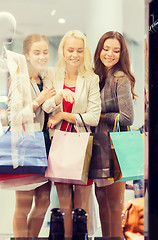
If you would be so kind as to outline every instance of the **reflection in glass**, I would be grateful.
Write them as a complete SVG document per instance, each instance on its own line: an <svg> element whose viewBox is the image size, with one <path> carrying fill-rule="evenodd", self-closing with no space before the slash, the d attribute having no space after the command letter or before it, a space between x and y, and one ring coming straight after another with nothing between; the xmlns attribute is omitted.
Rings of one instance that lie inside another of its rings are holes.
<svg viewBox="0 0 158 240"><path fill-rule="evenodd" d="M69 3L64 7L64 3L62 0L58 2L60 6L57 5L57 1L55 2L53 8L56 6L56 12L54 16L49 17L49 11L52 12L52 7L50 3L46 4L40 3L37 5L42 7L40 13L42 13L42 18L38 11L31 11L35 5L31 1L27 1L27 3L19 4L19 11L16 11L11 1L5 1L3 9L10 11L10 8L17 20L17 30L14 41L11 45L6 47L14 52L22 53L22 44L26 35L34 33L40 33L45 34L46 29L49 30L47 34L50 45L50 57L49 66L54 66L57 60L57 50L61 39L65 32L72 29L78 29L83 31L87 36L93 56L98 41L103 33L110 30L120 31L126 39L131 58L132 70L136 78L136 92L138 95L138 100L134 103L135 121L133 125L136 129L140 127L144 124L144 118L143 114L144 108L144 94L143 87L144 83L143 62L144 56L143 52L144 36L143 21L144 17L143 13L144 5L144 1L140 1L130 0L117 0L110 1L100 0L100 4L94 0L87 0L86 4L80 1L77 13L76 12L76 7L73 2L71 5L71 14L66 10L63 11L69 15L66 19L65 25L63 24L55 26L54 24L58 18L59 10L61 14L63 9L68 9ZM13 229L12 224L15 202L15 195L14 191L10 191L0 190L1 201L3 202L0 211L3 216L3 221L1 220L0 234L3 240L6 238L1 234L13 236ZM94 190L92 195L93 201L90 203L91 207L90 220L91 218L90 227L90 235L102 236L100 223L98 206L96 200ZM49 230L50 209L54 207L59 207L58 199L55 187L53 184L51 195L51 203L46 214L43 225L41 229L40 236L48 236ZM130 199L134 198L133 182L126 182L127 189L129 184L133 190L125 189L124 204ZM3 125L7 125L6 112L2 109L0 109L0 116L3 120ZM12 199L11 203L7 203L8 199ZM7 205L10 205L10 210L8 210ZM52 24L51 26L46 22L44 20ZM29 19L33 19L30 24ZM45 9L48 5L49 10ZM75 23L78 18L79 22ZM43 23L39 23L41 19ZM75 16L72 15L74 11ZM135 13L133 19L133 12ZM75 8L73 12L73 7Z"/></svg>

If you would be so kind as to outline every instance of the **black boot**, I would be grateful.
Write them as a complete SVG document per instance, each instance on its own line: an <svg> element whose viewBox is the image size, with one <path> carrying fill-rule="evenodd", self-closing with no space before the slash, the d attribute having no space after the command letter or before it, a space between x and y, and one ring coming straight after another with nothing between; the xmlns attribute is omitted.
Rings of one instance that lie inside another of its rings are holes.
<svg viewBox="0 0 158 240"><path fill-rule="evenodd" d="M50 231L48 240L62 240L66 239L64 237L64 214L59 208L55 208L51 210L51 214L50 227Z"/></svg>
<svg viewBox="0 0 158 240"><path fill-rule="evenodd" d="M73 218L73 233L72 240L88 240L87 225L87 213L85 212L86 211L80 208L78 208L76 209L72 212Z"/></svg>

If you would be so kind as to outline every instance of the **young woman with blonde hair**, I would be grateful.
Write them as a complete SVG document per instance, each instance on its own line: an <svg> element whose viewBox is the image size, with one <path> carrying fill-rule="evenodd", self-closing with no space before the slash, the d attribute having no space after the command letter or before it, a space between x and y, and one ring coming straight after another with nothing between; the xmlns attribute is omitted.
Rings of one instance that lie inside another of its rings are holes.
<svg viewBox="0 0 158 240"><path fill-rule="evenodd" d="M77 30L66 32L58 48L59 58L56 66L57 67L51 70L52 80L49 85L54 87L57 93L53 101L49 100L44 105L45 111L53 113L48 122L50 137L53 137L54 129L59 129L65 131L69 123L68 131L70 131L72 123L74 126L73 131L76 131L76 120L79 125L79 131L86 131L78 113L81 114L88 129L90 132L90 126L97 126L99 120L101 107L99 88L99 78L93 71L91 67L91 56L88 44L87 39L83 33ZM72 237L72 212L73 208L83 208L89 214L89 197L91 192L93 180L89 180L87 185L76 185L55 183L59 199L60 208L62 209L65 214L65 237ZM88 225L89 223L89 216L88 218Z"/></svg>

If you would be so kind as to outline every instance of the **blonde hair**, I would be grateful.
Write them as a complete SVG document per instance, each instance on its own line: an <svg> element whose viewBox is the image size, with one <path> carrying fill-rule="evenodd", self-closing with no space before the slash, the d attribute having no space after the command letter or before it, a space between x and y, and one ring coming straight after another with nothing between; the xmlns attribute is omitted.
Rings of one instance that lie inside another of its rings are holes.
<svg viewBox="0 0 158 240"><path fill-rule="evenodd" d="M67 32L62 39L59 45L58 52L58 61L56 65L56 66L61 74L64 74L66 70L66 66L64 58L63 51L65 43L66 42L68 38L72 37L78 39L82 39L84 43L84 59L83 64L80 65L79 70L79 74L82 75L92 74L93 72L91 65L91 59L92 61L91 53L89 48L88 41L86 37L81 31L77 30L74 30Z"/></svg>

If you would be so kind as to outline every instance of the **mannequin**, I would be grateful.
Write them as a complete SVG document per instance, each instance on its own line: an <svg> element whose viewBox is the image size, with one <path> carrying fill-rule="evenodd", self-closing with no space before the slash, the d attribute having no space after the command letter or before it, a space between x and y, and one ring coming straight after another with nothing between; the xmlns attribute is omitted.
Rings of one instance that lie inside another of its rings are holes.
<svg viewBox="0 0 158 240"><path fill-rule="evenodd" d="M24 56L20 54L7 50L5 47L6 44L11 44L14 39L16 28L16 21L14 17L11 13L7 12L0 12L0 59L0 78L2 82L0 82L1 86L3 86L3 92L0 91L0 96L4 95L8 95L8 104L4 101L3 103L4 109L7 109L8 116L8 120L6 120L4 124L2 123L5 127L9 123L11 126L11 131L18 132L23 132L22 119L25 119L25 128L29 131L33 132L33 114L31 102L32 102L29 77L26 60ZM9 93L8 91L9 88Z"/></svg>
<svg viewBox="0 0 158 240"><path fill-rule="evenodd" d="M1 28L0 35L0 52L2 55L3 45L6 44L11 44L13 41L15 35L16 25L16 21L14 17L11 13L7 12L0 12L0 30Z"/></svg>
<svg viewBox="0 0 158 240"><path fill-rule="evenodd" d="M6 52L4 48L4 44L9 44L13 42L14 34L15 36L16 21L15 19L10 13L6 12L0 12L0 30L1 28L0 35L0 73L1 85L0 96L2 96L1 101L3 101L3 103L1 103L3 109L1 115L4 117L1 117L1 130L0 135L4 134L3 133L3 131L2 124L3 126L7 125L7 116L6 111L7 105L6 107L5 101L7 101L7 89L9 77L9 70L6 61Z"/></svg>

